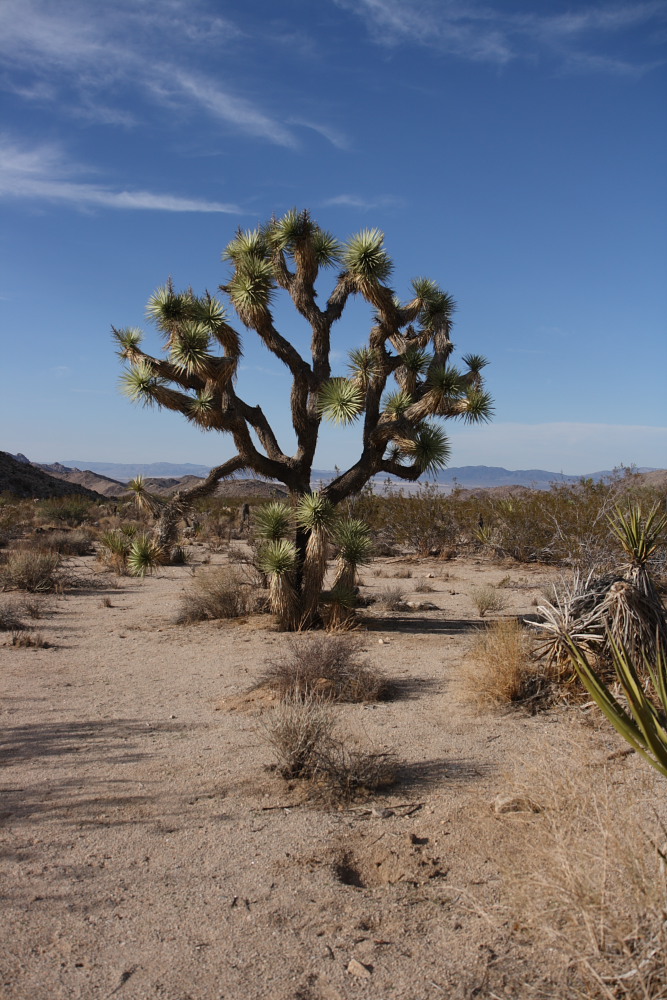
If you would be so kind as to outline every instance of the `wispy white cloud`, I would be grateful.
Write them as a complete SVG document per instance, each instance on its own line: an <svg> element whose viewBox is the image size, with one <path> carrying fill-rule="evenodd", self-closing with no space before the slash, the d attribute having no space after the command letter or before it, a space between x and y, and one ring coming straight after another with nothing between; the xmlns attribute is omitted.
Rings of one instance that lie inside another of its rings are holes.
<svg viewBox="0 0 667 1000"><path fill-rule="evenodd" d="M308 120L300 118L289 118L288 124L299 126L309 129L319 134L335 147L342 150L349 148L349 141L343 132L333 127Z"/></svg>
<svg viewBox="0 0 667 1000"><path fill-rule="evenodd" d="M388 46L410 43L422 45L469 60L503 65L516 58L533 57L548 53L556 57L566 70L628 74L644 72L657 64L655 60L638 61L619 57L600 50L614 34L621 38L632 29L664 25L667 9L663 0L649 0L637 3L623 2L584 6L563 14L550 14L548 10L522 13L493 4L456 0L333 0L338 6L353 12L364 19L374 42Z"/></svg>
<svg viewBox="0 0 667 1000"><path fill-rule="evenodd" d="M278 121L260 110L250 102L225 91L209 80L185 72L162 68L156 68L156 77L159 73L160 86L153 89L155 93L160 92L164 94L170 91L177 97L190 97L202 108L209 112L215 117L249 134L263 138L278 145L294 147L298 144L294 135Z"/></svg>
<svg viewBox="0 0 667 1000"><path fill-rule="evenodd" d="M113 5L95 5L93 18L87 2L71 0L55 5L39 0L2 0L0 7L0 58L11 70L6 87L25 99L57 102L60 111L103 124L132 125L141 113L138 104L143 100L169 109L198 110L231 129L283 147L298 148L298 135L283 118L250 95L241 93L238 85L206 72L205 65L215 65L225 48L245 38L244 32L228 19L212 15L194 0L187 3L176 0L157 6L132 0L119 0ZM331 127L309 120L298 123L323 134L332 144L344 147L344 138ZM201 58L204 43L209 59Z"/></svg>
<svg viewBox="0 0 667 1000"><path fill-rule="evenodd" d="M348 194L342 194L326 199L321 203L325 207L344 207L366 211L365 210L387 207L396 207L404 204L403 199L393 196L377 196L368 198L356 195Z"/></svg>
<svg viewBox="0 0 667 1000"><path fill-rule="evenodd" d="M59 202L83 209L98 207L118 209L136 209L176 212L213 212L238 214L243 211L236 205L141 190L116 190L102 185L74 179L85 172L82 167L67 162L60 149L52 144L33 147L22 146L6 135L0 137L0 199L10 200L25 199L35 202Z"/></svg>

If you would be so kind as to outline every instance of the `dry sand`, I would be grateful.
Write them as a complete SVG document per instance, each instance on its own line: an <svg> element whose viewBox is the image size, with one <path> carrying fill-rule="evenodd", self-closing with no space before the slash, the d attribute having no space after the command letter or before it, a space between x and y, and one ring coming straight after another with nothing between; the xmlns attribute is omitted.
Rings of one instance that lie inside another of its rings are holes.
<svg viewBox="0 0 667 1000"><path fill-rule="evenodd" d="M549 770L578 759L584 744L593 768L623 744L606 728L584 726L582 712L557 708L541 714L478 712L465 698L460 676L474 629L481 625L470 596L471 587L509 576L519 586L503 590L509 603L503 615L530 613L549 581L544 567L504 567L466 562L376 563L362 574L369 593L399 583L410 599L432 601L438 609L405 613L371 612L362 635L369 659L399 683L400 697L388 703L337 707L341 726L362 745L396 749L404 763L400 784L389 793L342 810L315 808L274 772L261 729L272 705L242 697L262 673L266 660L285 640L265 617L241 623L173 624L181 593L192 581L190 568L170 567L143 581L106 576L92 559L77 560L78 572L96 578L97 585L51 601L53 614L36 624L51 647L37 650L0 646L3 698L1 839L2 849L3 944L0 956L0 995L7 1000L59 1000L63 998L138 1000L431 1000L451 998L548 996L545 947L509 909L499 855L526 841L526 826L543 822L539 813L494 814L493 799L521 788L537 754ZM613 762L615 780L632 789L641 764L623 755ZM410 593L429 572L433 594ZM413 577L391 579L409 566Z"/></svg>

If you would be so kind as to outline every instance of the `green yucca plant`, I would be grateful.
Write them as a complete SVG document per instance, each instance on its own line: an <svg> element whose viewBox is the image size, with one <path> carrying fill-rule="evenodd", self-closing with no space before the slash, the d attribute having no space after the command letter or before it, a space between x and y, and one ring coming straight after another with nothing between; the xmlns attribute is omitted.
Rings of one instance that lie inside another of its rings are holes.
<svg viewBox="0 0 667 1000"><path fill-rule="evenodd" d="M283 538L270 540L259 550L258 563L260 570L270 577L269 598L272 610L277 617L281 628L291 631L298 627L300 618L298 596L295 590L292 576L297 560L297 550L293 542Z"/></svg>
<svg viewBox="0 0 667 1000"><path fill-rule="evenodd" d="M625 511L616 504L614 516L607 517L610 527L631 562L632 566L645 566L648 561L660 544L667 528L667 513L660 513L660 507L656 503L645 517L641 505L637 503L632 505Z"/></svg>
<svg viewBox="0 0 667 1000"><path fill-rule="evenodd" d="M256 533L261 540L272 541L284 538L290 533L294 525L294 514L292 508L287 504L277 501L261 505L253 510L253 520Z"/></svg>
<svg viewBox="0 0 667 1000"><path fill-rule="evenodd" d="M142 578L153 571L165 561L166 556L154 538L146 534L138 534L131 543L127 555L127 564L130 574Z"/></svg>
<svg viewBox="0 0 667 1000"><path fill-rule="evenodd" d="M334 523L335 509L329 500L320 493L315 492L303 496L297 505L296 514L297 524L308 532L308 537L303 564L303 581L302 588L304 625L309 626L314 618L322 590L327 561L327 546Z"/></svg>
<svg viewBox="0 0 667 1000"><path fill-rule="evenodd" d="M569 649L572 663L583 684L606 717L625 740L661 774L667 778L667 651L661 642L656 642L654 659L642 653L642 669L638 668L637 657L626 645L608 635L607 640L611 650L615 674L625 699L626 707L621 703L592 665L587 654L576 644L570 642Z"/></svg>

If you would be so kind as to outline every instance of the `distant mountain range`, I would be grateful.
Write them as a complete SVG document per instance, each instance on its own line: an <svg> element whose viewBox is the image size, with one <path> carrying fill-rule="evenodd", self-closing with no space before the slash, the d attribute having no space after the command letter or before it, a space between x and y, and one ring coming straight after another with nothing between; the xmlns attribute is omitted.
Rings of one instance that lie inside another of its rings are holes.
<svg viewBox="0 0 667 1000"><path fill-rule="evenodd" d="M502 486L522 486L538 489L547 489L554 483L578 482L582 477L536 469L511 471L501 467L475 466L467 466L444 469L428 479L443 486L471 488L484 488ZM67 460L50 466L41 466L46 470L60 471L63 466L80 470L88 470L102 476L125 483L139 474L147 478L180 478L186 476L205 477L211 469L207 466L188 463L181 464L164 462L141 464L100 462L76 460ZM335 470L313 470L312 481L328 481L336 477ZM597 481L612 476L611 469L588 474L584 477ZM382 482L393 477L377 476L377 481ZM655 471L643 468L639 472Z"/></svg>
<svg viewBox="0 0 667 1000"><path fill-rule="evenodd" d="M12 455L0 451L0 492L6 490L19 496L58 496L74 493L111 499L128 496L127 480L143 474L148 490L164 496L193 485L208 473L210 467L188 463L108 463L71 460L66 463L43 464L32 462L23 454ZM576 483L582 478L541 470L509 470L499 467L470 466L442 470L435 480L445 494L457 485L467 490L518 488L548 489L555 483ZM216 494L228 496L264 496L268 498L285 495L285 489L281 485L236 477L218 484ZM642 468L637 470L656 485L665 485L667 472ZM338 474L335 470L313 470L312 478L313 486L330 481ZM611 476L612 472L604 471L586 477L597 481ZM394 479L406 492L414 492L420 484L406 484ZM374 483L379 489L391 477L378 476Z"/></svg>

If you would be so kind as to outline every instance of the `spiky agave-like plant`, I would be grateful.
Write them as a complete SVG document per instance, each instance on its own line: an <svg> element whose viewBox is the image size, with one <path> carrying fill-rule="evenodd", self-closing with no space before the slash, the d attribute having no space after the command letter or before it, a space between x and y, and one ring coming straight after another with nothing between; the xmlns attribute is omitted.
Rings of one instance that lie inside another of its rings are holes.
<svg viewBox="0 0 667 1000"><path fill-rule="evenodd" d="M609 634L608 641L612 655L614 671L626 704L621 703L604 680L591 664L585 652L574 643L570 643L570 653L573 665L582 682L603 713L624 739L662 775L667 776L667 650L658 637L656 641L653 656L641 651L641 668L638 664L638 654ZM648 693L645 679L648 675L650 686Z"/></svg>
<svg viewBox="0 0 667 1000"><path fill-rule="evenodd" d="M144 351L141 332L134 327L113 331L126 369L122 387L133 400L179 412L199 429L227 434L234 442L236 466L287 485L293 506L311 491L311 473L322 419L346 425L361 421L363 428L360 452L350 465L321 490L323 497L334 506L358 491L377 473L413 482L445 465L450 451L440 422L451 418L474 424L490 419L493 405L481 378L486 359L470 353L457 368L451 364L454 299L431 278L415 278L406 300L401 300L389 283L394 269L381 230L368 228L342 243L319 226L308 212L293 210L250 231L239 230L222 255L232 271L221 288L239 321L286 367L291 379L289 407L297 448L291 456L284 451L261 406L248 403L235 390L242 350L240 337L220 300L208 293L197 295L192 289L177 291L170 280L149 300L148 315L163 336L165 357L152 356ZM332 333L351 296L361 296L373 313L367 341L350 354L347 378L332 370ZM277 328L272 307L280 293L287 294L312 331L310 351L303 354ZM305 608L312 605L307 551L311 532L319 530L302 522L296 532L295 588ZM316 284L321 270L336 267L339 272L326 302L318 298Z"/></svg>
<svg viewBox="0 0 667 1000"><path fill-rule="evenodd" d="M339 549L336 569L329 595L330 606L328 628L337 628L347 626L354 619L356 599L355 593L357 569L370 561L373 545L370 529L363 521L357 518L348 517L339 521L336 525L333 537Z"/></svg>

